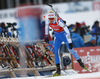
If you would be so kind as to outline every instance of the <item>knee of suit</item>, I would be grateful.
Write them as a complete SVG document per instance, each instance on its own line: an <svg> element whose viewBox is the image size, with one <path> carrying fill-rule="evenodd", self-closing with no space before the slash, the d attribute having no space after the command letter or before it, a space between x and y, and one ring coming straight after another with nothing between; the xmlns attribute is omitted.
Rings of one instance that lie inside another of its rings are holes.
<svg viewBox="0 0 100 79"><path fill-rule="evenodd" d="M69 52L73 55L76 60L80 59L79 55L78 54L75 50L71 49L69 49Z"/></svg>

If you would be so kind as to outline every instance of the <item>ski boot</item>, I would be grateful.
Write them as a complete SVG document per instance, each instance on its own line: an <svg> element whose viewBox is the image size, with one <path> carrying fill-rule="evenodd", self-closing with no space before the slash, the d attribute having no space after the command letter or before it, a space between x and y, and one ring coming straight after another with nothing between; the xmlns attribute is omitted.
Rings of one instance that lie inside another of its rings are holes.
<svg viewBox="0 0 100 79"><path fill-rule="evenodd" d="M77 60L79 64L83 69L87 71L92 72L91 70L87 68L81 60L80 58L79 60Z"/></svg>
<svg viewBox="0 0 100 79"><path fill-rule="evenodd" d="M60 64L56 64L57 70L53 75L54 76L61 76Z"/></svg>

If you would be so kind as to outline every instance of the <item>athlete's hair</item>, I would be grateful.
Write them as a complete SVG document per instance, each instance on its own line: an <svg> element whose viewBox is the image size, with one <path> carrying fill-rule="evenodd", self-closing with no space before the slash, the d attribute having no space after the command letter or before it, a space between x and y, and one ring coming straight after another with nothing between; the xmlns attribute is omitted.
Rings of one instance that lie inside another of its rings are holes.
<svg viewBox="0 0 100 79"><path fill-rule="evenodd" d="M55 12L51 10L47 13L53 13Z"/></svg>
<svg viewBox="0 0 100 79"><path fill-rule="evenodd" d="M50 10L48 13L48 18L55 18L55 14L54 11Z"/></svg>

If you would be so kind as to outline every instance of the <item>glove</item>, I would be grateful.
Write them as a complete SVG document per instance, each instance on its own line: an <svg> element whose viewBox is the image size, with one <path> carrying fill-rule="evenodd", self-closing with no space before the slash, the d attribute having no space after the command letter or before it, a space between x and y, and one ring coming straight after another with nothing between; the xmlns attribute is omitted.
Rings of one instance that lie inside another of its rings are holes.
<svg viewBox="0 0 100 79"><path fill-rule="evenodd" d="M49 39L48 36L45 36L45 42L48 43L49 43Z"/></svg>
<svg viewBox="0 0 100 79"><path fill-rule="evenodd" d="M70 49L74 48L73 47L72 43L69 43L69 44Z"/></svg>

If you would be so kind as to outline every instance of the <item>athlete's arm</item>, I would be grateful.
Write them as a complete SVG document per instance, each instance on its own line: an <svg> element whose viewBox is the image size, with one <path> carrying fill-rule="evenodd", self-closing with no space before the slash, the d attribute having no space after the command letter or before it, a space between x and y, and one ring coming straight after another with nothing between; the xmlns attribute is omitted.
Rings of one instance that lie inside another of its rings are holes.
<svg viewBox="0 0 100 79"><path fill-rule="evenodd" d="M69 29L68 29L66 24L64 23L62 19L59 19L58 24L59 26L63 27L64 30L67 34L66 35L69 45L70 49L74 48L72 46L72 41L70 35Z"/></svg>
<svg viewBox="0 0 100 79"><path fill-rule="evenodd" d="M64 31L68 34L70 35L69 29L68 29L66 24L64 23L62 19L59 19L58 24L59 26L63 27Z"/></svg>
<svg viewBox="0 0 100 79"><path fill-rule="evenodd" d="M45 28L45 35L49 35L49 21L50 20L46 19Z"/></svg>
<svg viewBox="0 0 100 79"><path fill-rule="evenodd" d="M45 42L48 43L49 43L49 36L48 38L49 32L49 21L50 20L46 19L45 24Z"/></svg>

